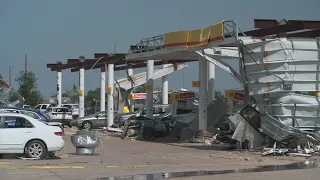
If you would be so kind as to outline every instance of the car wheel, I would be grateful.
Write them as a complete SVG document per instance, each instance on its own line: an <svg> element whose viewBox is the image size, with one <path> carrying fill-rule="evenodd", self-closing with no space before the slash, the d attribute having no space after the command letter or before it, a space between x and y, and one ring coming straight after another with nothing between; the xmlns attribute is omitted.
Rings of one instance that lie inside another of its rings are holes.
<svg viewBox="0 0 320 180"><path fill-rule="evenodd" d="M45 145L42 141L38 140L33 140L29 142L28 142L25 148L25 154L26 154L28 158L42 158L46 157L47 153L47 150Z"/></svg>
<svg viewBox="0 0 320 180"><path fill-rule="evenodd" d="M92 129L92 123L89 121L84 121L82 124L82 129L88 130Z"/></svg>

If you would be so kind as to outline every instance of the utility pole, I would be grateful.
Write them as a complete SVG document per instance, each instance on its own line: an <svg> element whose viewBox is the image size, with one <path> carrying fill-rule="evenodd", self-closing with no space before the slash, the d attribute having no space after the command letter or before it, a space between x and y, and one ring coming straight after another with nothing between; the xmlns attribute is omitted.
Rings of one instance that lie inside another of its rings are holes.
<svg viewBox="0 0 320 180"><path fill-rule="evenodd" d="M12 75L11 77L12 71L13 66L9 66L9 81L10 87L12 85L11 82L12 82L11 79Z"/></svg>
<svg viewBox="0 0 320 180"><path fill-rule="evenodd" d="M25 54L25 74L27 71L27 54Z"/></svg>

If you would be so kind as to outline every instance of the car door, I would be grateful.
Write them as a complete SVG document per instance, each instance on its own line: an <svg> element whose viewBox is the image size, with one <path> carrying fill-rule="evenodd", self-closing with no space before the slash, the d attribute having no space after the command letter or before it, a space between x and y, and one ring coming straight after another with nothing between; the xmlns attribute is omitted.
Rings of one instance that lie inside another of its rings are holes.
<svg viewBox="0 0 320 180"><path fill-rule="evenodd" d="M1 150L11 150L16 152L17 151L22 151L23 153L24 148L24 144L31 138L32 134L35 129L34 127L27 119L19 117L9 116L4 116L5 120L5 121L9 121L14 120L15 122L15 126L11 127L5 126L7 127L1 128L1 135L2 133L1 142Z"/></svg>
<svg viewBox="0 0 320 180"><path fill-rule="evenodd" d="M104 112L100 112L98 115L98 119L96 123L96 126L99 127L104 127L105 125L106 122L107 124L107 116L106 112L102 111Z"/></svg>
<svg viewBox="0 0 320 180"><path fill-rule="evenodd" d="M46 106L48 105L42 105L40 110L42 111L40 112L45 112L48 107Z"/></svg>

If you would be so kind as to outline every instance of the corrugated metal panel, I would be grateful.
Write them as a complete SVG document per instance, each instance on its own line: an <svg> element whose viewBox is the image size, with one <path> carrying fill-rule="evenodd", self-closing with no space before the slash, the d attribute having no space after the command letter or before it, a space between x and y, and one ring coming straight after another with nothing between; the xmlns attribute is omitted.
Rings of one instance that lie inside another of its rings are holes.
<svg viewBox="0 0 320 180"><path fill-rule="evenodd" d="M320 114L319 115L320 107L320 99L316 97L306 95L290 93L279 97L270 101L270 104L265 105L267 112L282 123L288 126L295 124L293 118L295 114L295 116L299 127L320 127L320 120L319 122Z"/></svg>
<svg viewBox="0 0 320 180"><path fill-rule="evenodd" d="M245 52L244 57L246 68L246 72L249 77L249 89L251 95L275 92L307 91L320 91L319 75L320 69L319 54L319 50L316 39L291 38L291 39L283 38L269 40L252 42L247 43L245 42L243 47Z"/></svg>

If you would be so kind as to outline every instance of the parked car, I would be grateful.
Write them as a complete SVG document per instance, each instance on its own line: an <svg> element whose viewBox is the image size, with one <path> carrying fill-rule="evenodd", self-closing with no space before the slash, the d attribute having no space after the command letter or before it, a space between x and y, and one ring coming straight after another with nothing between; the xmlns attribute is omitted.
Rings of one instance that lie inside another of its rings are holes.
<svg viewBox="0 0 320 180"><path fill-rule="evenodd" d="M62 137L63 133L59 127L49 126L29 116L23 114L15 113L8 113L0 113L0 140L1 144L0 149L0 154L24 154L30 158L42 158L46 157L48 153L51 154L55 152L55 151L59 151L63 148L65 143ZM15 125L12 127L8 127L8 121L14 121Z"/></svg>
<svg viewBox="0 0 320 180"><path fill-rule="evenodd" d="M31 106L29 105L23 105L22 108L29 109L31 109Z"/></svg>
<svg viewBox="0 0 320 180"><path fill-rule="evenodd" d="M71 109L74 107L79 107L79 104L62 104L61 107L65 107Z"/></svg>
<svg viewBox="0 0 320 180"><path fill-rule="evenodd" d="M77 119L79 116L80 108L79 110L79 105L74 105L71 109L73 119Z"/></svg>
<svg viewBox="0 0 320 180"><path fill-rule="evenodd" d="M89 130L89 129L105 127L105 125L107 121L107 113L106 111L102 111L77 119L72 121L71 124L73 126L75 126L81 129L84 129ZM114 115L114 119L116 118L118 113L115 110Z"/></svg>
<svg viewBox="0 0 320 180"><path fill-rule="evenodd" d="M65 107L50 107L46 110L45 114L48 115L50 121L53 122L58 122L62 123L62 126L68 125L67 126L71 127L70 122L71 124L72 118L71 110Z"/></svg>
<svg viewBox="0 0 320 180"><path fill-rule="evenodd" d="M40 111L39 110L29 109L20 108L10 107L0 107L0 112L10 112L24 114L33 118L41 122L51 126L56 126L62 129L63 133L64 131L62 124L58 122L50 122L48 117ZM15 123L14 121L10 121L9 123L8 121L8 126L10 127L15 125Z"/></svg>
<svg viewBox="0 0 320 180"><path fill-rule="evenodd" d="M47 108L56 106L52 104L38 104L38 105L34 107L34 109L39 110L44 113L47 109Z"/></svg>

